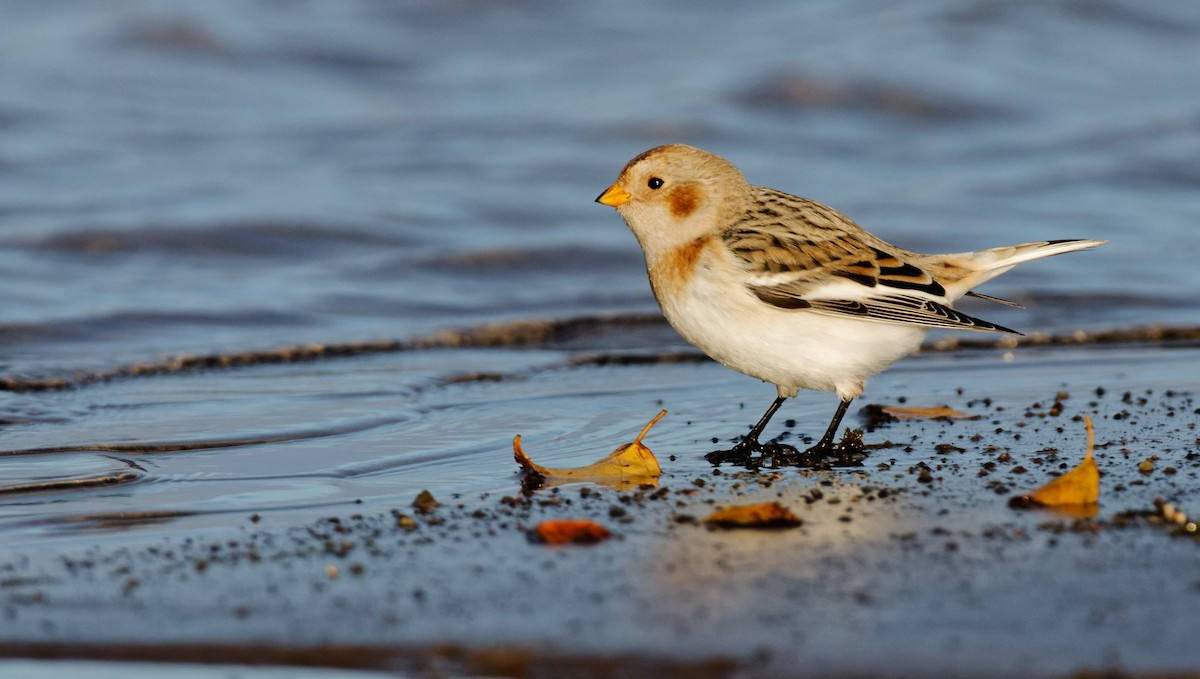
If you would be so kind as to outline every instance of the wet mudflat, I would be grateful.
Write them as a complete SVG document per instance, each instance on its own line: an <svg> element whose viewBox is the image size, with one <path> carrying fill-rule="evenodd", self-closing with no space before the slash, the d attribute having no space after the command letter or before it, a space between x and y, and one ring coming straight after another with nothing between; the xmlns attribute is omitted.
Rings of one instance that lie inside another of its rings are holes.
<svg viewBox="0 0 1200 679"><path fill-rule="evenodd" d="M330 434L275 444L299 461L312 454L344 464L299 476L312 487L353 485L354 494L273 505L270 478L237 476L238 450L270 455L259 442L224 449L220 474L194 471L205 450L76 453L96 467L103 458L142 475L128 485L8 494L5 521L12 545L0 562L4 655L281 664L519 676L649 676L673 670L693 676L1063 676L1088 670L1159 676L1194 669L1200 661L1191 614L1200 603L1200 537L1162 521L1153 503L1160 498L1200 515L1200 408L1189 375L1200 356L1194 346L1124 345L928 353L908 359L873 381L866 400L888 404L947 405L978 419L899 421L864 433L870 453L861 468L828 470L714 468L702 458L718 438L744 431L773 390L707 362L566 367L551 351L438 352L441 357L395 354L230 370L222 379L279 390L307 375L339 388L306 397L345 405L320 409L324 422L303 422L299 413L276 412L282 431L356 422ZM520 432L529 455L554 466L585 465L631 439L661 406L670 412L644 439L664 467L659 483L624 487L582 482L524 491L512 457L511 436ZM1083 414L1097 423L1096 459L1103 474L1100 507L1080 512L1010 509L1006 501L1078 463L1085 446ZM393 372L469 360L491 368L488 378L433 381L387 419L362 404L378 399ZM802 522L792 529L712 530L702 520L716 508L771 500L789 508ZM547 546L528 537L539 521L558 518L591 519L610 529L614 537L592 545ZM809 393L786 405L773 434L796 444L818 431L829 400ZM115 382L102 387L130 399L139 391L193 395L210 375L192 374ZM404 464L355 467L355 457L384 444L406 449ZM237 493L250 510L208 511ZM17 519L21 502L38 505L37 520ZM413 506L420 490L429 490L438 505ZM161 509L141 514L135 505L149 502ZM452 460L469 453L469 471Z"/></svg>

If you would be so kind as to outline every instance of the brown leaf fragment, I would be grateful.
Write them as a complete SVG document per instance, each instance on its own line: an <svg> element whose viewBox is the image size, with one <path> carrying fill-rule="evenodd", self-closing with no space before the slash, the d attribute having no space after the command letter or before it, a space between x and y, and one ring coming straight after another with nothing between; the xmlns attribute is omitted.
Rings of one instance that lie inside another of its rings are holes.
<svg viewBox="0 0 1200 679"><path fill-rule="evenodd" d="M940 406L922 407L880 406L883 412L899 420L928 419L971 420L979 419L980 415L973 415L951 408L945 404Z"/></svg>
<svg viewBox="0 0 1200 679"><path fill-rule="evenodd" d="M440 504L428 490L424 490L416 496L412 503L412 507L419 513L425 514L433 511Z"/></svg>
<svg viewBox="0 0 1200 679"><path fill-rule="evenodd" d="M557 519L540 522L530 533L530 539L539 542L552 545L571 544L593 544L612 537L610 531L602 525L590 520L580 519Z"/></svg>
<svg viewBox="0 0 1200 679"><path fill-rule="evenodd" d="M1028 494L1015 497L1010 500L1009 505L1013 507L1079 505L1092 505L1097 504L1100 492L1099 479L1099 471L1094 459L1094 431L1090 417L1084 416L1088 439L1084 460L1073 469Z"/></svg>
<svg viewBox="0 0 1200 679"><path fill-rule="evenodd" d="M574 481L593 480L632 480L653 483L661 473L661 468L652 451L641 442L652 426L665 416L667 411L663 410L652 419L642 430L634 441L618 447L609 455L593 464L575 468L557 468L547 467L533 462L522 448L520 434L514 437L513 445L515 462L527 473L545 478L569 479Z"/></svg>
<svg viewBox="0 0 1200 679"><path fill-rule="evenodd" d="M860 414L864 421L867 431L872 431L881 426L902 420L935 419L947 421L980 419L981 415L975 415L956 410L945 405L929 407L904 407L896 405L868 404L861 409Z"/></svg>
<svg viewBox="0 0 1200 679"><path fill-rule="evenodd" d="M711 527L726 528L778 528L793 527L801 525L802 521L787 508L776 502L763 503L734 506L716 510L704 519L705 524Z"/></svg>

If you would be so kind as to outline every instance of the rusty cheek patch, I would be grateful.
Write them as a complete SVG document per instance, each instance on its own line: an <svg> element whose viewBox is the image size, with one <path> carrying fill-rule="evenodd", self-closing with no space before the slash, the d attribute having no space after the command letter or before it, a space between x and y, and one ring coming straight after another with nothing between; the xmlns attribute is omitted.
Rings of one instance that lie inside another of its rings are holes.
<svg viewBox="0 0 1200 679"><path fill-rule="evenodd" d="M671 191L667 199L669 209L672 215L679 218L685 218L691 215L697 209L701 197L701 193L698 187L691 185L683 185Z"/></svg>
<svg viewBox="0 0 1200 679"><path fill-rule="evenodd" d="M651 281L657 291L671 295L678 294L689 282L694 272L698 262L705 249L712 241L712 237L703 237L668 252L653 265L651 273Z"/></svg>

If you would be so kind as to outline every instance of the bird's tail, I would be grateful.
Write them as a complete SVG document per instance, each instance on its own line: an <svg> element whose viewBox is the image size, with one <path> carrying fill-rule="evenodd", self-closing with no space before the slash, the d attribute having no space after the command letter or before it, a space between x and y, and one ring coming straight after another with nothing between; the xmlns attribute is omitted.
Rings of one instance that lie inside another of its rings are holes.
<svg viewBox="0 0 1200 679"><path fill-rule="evenodd" d="M942 278L948 283L947 287L957 290L960 296L972 288L1000 275L1017 265L1028 261L1079 250L1095 248L1108 242L1104 240L1075 239L1043 241L942 256L944 271Z"/></svg>

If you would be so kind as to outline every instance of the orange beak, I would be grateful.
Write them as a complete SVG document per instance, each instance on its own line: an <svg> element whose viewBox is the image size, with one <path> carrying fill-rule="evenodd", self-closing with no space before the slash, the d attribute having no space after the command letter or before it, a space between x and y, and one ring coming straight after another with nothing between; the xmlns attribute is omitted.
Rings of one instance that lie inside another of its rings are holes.
<svg viewBox="0 0 1200 679"><path fill-rule="evenodd" d="M620 187L618 183L614 183L603 192L595 201L615 208L628 202L631 200L631 195L627 191Z"/></svg>

